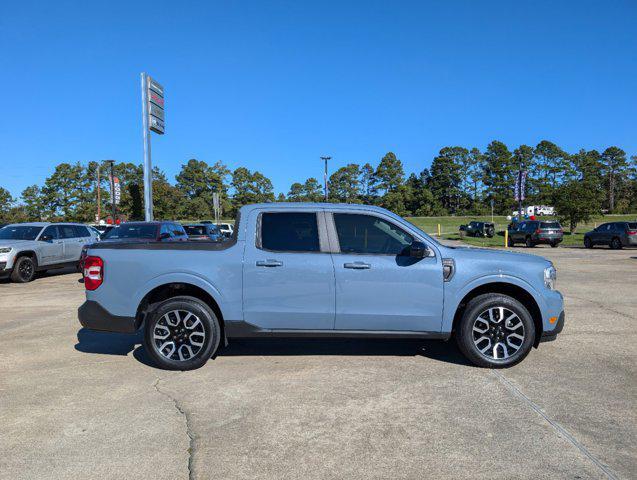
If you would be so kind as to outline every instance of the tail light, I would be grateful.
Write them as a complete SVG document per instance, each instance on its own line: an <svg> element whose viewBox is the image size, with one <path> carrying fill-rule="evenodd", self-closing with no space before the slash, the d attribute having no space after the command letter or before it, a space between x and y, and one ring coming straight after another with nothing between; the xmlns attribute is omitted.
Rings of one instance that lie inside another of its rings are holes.
<svg viewBox="0 0 637 480"><path fill-rule="evenodd" d="M83 277L86 290L95 290L103 283L104 262L100 257L94 256L87 256L84 260Z"/></svg>
<svg viewBox="0 0 637 480"><path fill-rule="evenodd" d="M628 231L627 234L630 235L637 235L637 230L632 230L634 231Z"/></svg>
<svg viewBox="0 0 637 480"><path fill-rule="evenodd" d="M540 228L539 230L538 228L535 232L535 234L540 234L541 232Z"/></svg>

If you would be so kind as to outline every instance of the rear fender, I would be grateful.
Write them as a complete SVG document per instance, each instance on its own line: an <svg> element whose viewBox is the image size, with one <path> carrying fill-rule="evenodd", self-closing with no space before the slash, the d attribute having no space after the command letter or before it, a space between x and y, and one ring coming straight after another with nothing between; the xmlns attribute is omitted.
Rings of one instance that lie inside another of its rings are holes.
<svg viewBox="0 0 637 480"><path fill-rule="evenodd" d="M181 272L173 272L155 277L144 284L135 294L135 305L139 305L147 294L156 288L166 284L179 283L190 284L200 288L208 293L212 297L219 307L222 312L224 311L225 302L222 294L216 287L202 277L191 273Z"/></svg>

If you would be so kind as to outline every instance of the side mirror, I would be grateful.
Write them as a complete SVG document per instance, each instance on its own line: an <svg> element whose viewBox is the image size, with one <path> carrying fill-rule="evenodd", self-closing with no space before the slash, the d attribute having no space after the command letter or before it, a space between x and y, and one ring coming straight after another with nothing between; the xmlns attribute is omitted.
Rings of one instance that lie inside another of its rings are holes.
<svg viewBox="0 0 637 480"><path fill-rule="evenodd" d="M160 240L165 240L170 238L170 234L166 232L160 234Z"/></svg>
<svg viewBox="0 0 637 480"><path fill-rule="evenodd" d="M52 235L48 234L47 234L40 236L40 241L43 241L48 242L52 240Z"/></svg>
<svg viewBox="0 0 637 480"><path fill-rule="evenodd" d="M429 256L429 250L426 244L418 241L413 241L409 248L409 256L413 258L424 258Z"/></svg>

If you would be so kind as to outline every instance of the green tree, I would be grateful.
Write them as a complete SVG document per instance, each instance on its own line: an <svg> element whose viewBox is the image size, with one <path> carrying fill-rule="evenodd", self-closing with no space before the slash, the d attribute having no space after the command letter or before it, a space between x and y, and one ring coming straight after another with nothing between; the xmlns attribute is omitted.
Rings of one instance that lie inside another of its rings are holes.
<svg viewBox="0 0 637 480"><path fill-rule="evenodd" d="M538 202L549 203L553 200L552 196L561 181L570 176L569 167L569 158L568 154L555 144L547 140L543 140L534 148L534 158L533 163L535 167L531 171L532 176L531 183L536 192Z"/></svg>
<svg viewBox="0 0 637 480"><path fill-rule="evenodd" d="M429 187L436 201L449 211L453 213L457 213L460 205L462 174L462 166L470 154L467 149L460 147L445 147L440 150L439 155L435 157L431 165Z"/></svg>
<svg viewBox="0 0 637 480"><path fill-rule="evenodd" d="M377 181L374 169L370 163L366 163L361 167L359 184L360 188L360 193L359 195L364 204L374 204L377 194Z"/></svg>
<svg viewBox="0 0 637 480"><path fill-rule="evenodd" d="M329 192L330 200L334 200L347 203L360 203L359 194L359 185L360 168L358 164L350 164L340 168L331 175L329 179Z"/></svg>
<svg viewBox="0 0 637 480"><path fill-rule="evenodd" d="M605 179L605 184L609 211L613 212L615 208L616 191L617 185L623 183L626 179L629 172L629 164L627 160L625 152L619 148L614 146L606 149L601 156L601 161L602 173Z"/></svg>
<svg viewBox="0 0 637 480"><path fill-rule="evenodd" d="M185 198L186 202L183 208L185 214L190 218L206 218L213 215L213 193L219 193L222 209L226 210L229 206L227 192L227 187L225 180L230 173L227 167L220 162L215 163L212 167L205 162L194 159L190 159L186 164L182 165L181 171L176 178L176 187L181 191Z"/></svg>
<svg viewBox="0 0 637 480"><path fill-rule="evenodd" d="M413 173L409 176L405 184L405 208L411 215L418 216L428 216L433 215L435 208L434 196L428 187L429 173L426 168L418 176Z"/></svg>
<svg viewBox="0 0 637 480"><path fill-rule="evenodd" d="M493 199L496 212L503 213L509 211L513 204L513 194L514 184L517 172L511 153L503 142L493 141L488 146L483 156L484 161L483 166L483 180L487 201Z"/></svg>
<svg viewBox="0 0 637 480"><path fill-rule="evenodd" d="M89 221L91 217L86 204L90 201L91 186L90 180L81 164L78 162L74 164L62 163L57 165L52 175L47 178L41 190L43 204L44 216L51 219L70 221Z"/></svg>
<svg viewBox="0 0 637 480"><path fill-rule="evenodd" d="M30 221L42 221L43 217L42 213L44 208L43 201L43 197L40 188L36 185L31 185L23 190L21 197L22 203L24 206L27 216Z"/></svg>
<svg viewBox="0 0 637 480"><path fill-rule="evenodd" d="M478 148L472 148L468 153L460 158L460 175L461 179L460 188L462 197L468 200L466 209L474 213L479 213L480 209L479 206L482 183L482 155Z"/></svg>
<svg viewBox="0 0 637 480"><path fill-rule="evenodd" d="M388 152L381 160L375 172L374 177L376 181L376 187L384 194L392 191L396 191L404 182L404 171L402 163L393 152Z"/></svg>
<svg viewBox="0 0 637 480"><path fill-rule="evenodd" d="M404 187L404 171L402 163L393 152L388 152L381 160L374 174L375 186L378 191L383 196L378 200L381 206L400 215L405 215L407 211L405 204L405 196L409 193Z"/></svg>
<svg viewBox="0 0 637 480"><path fill-rule="evenodd" d="M239 208L244 205L249 204L267 202L274 202L274 196L272 182L260 172L256 171L254 173L244 167L239 167L232 173L232 185L234 192L232 200L233 210L234 216Z"/></svg>
<svg viewBox="0 0 637 480"><path fill-rule="evenodd" d="M596 151L581 151L571 157L573 172L573 178L566 181L557 188L554 196L555 206L561 221L568 223L571 233L575 233L578 223L587 222L595 215L600 213L603 196L602 180L600 174L600 165L601 155Z"/></svg>
<svg viewBox="0 0 637 480"><path fill-rule="evenodd" d="M10 211L13 206L15 200L12 196L9 191L1 187L0 188L0 222L7 223L14 220L10 219L11 213Z"/></svg>

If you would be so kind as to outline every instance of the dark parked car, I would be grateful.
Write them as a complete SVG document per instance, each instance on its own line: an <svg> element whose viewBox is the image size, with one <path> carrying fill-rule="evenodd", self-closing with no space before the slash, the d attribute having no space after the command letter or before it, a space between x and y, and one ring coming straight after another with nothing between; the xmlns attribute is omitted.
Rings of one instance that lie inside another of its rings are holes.
<svg viewBox="0 0 637 480"><path fill-rule="evenodd" d="M175 222L158 221L154 222L127 222L113 228L102 235L100 241L107 243L133 243L164 242L187 241L188 237L183 227ZM88 245L82 249L80 261L80 266L83 267Z"/></svg>
<svg viewBox="0 0 637 480"><path fill-rule="evenodd" d="M487 237L492 238L495 233L495 227L494 223L488 222L472 221L467 225L461 225L459 228L460 231L464 231L468 236L481 237Z"/></svg>
<svg viewBox="0 0 637 480"><path fill-rule="evenodd" d="M548 244L555 249L563 239L563 229L559 222L555 221L541 221L533 220L531 221L524 221L517 224L517 227L509 228L508 233L508 246L513 246L517 243L523 243L528 247L533 247L538 244Z"/></svg>
<svg viewBox="0 0 637 480"><path fill-rule="evenodd" d="M184 228L188 236L189 240L204 240L221 241L225 239L218 226L213 224L206 223L204 224L200 224L184 225Z"/></svg>
<svg viewBox="0 0 637 480"><path fill-rule="evenodd" d="M620 249L626 246L637 246L637 222L613 222L603 224L591 231L587 232L584 236L584 244L586 248L591 248L597 244L609 245L612 249Z"/></svg>

